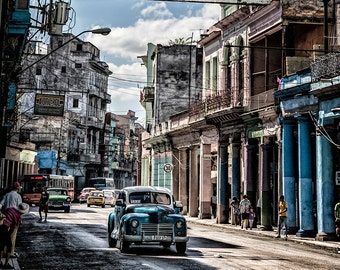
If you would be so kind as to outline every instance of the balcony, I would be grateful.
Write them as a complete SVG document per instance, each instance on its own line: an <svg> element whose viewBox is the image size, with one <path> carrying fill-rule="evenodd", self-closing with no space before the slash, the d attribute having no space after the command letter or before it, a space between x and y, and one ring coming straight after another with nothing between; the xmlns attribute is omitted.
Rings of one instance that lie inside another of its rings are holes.
<svg viewBox="0 0 340 270"><path fill-rule="evenodd" d="M274 93L277 89L272 89L267 91L266 91L256 95L251 96L250 98L249 109L250 111L259 109L272 106L275 104L275 100Z"/></svg>

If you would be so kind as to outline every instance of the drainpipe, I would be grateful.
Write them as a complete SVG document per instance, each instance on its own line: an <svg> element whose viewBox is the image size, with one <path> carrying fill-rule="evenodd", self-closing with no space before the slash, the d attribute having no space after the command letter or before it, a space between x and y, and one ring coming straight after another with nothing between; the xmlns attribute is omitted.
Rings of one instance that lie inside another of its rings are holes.
<svg viewBox="0 0 340 270"><path fill-rule="evenodd" d="M324 4L324 51L326 55L328 52L329 47L328 46L328 4L330 0L323 0Z"/></svg>

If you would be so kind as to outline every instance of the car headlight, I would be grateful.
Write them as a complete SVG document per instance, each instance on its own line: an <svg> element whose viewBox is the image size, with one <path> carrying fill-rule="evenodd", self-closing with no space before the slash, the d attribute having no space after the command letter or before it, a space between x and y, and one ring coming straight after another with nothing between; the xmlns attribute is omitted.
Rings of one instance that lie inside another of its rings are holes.
<svg viewBox="0 0 340 270"><path fill-rule="evenodd" d="M139 225L139 221L135 219L134 218L131 222L131 225L133 228L137 228Z"/></svg>
<svg viewBox="0 0 340 270"><path fill-rule="evenodd" d="M176 223L176 227L177 229L181 229L184 225L184 222L180 220L179 219Z"/></svg>
<svg viewBox="0 0 340 270"><path fill-rule="evenodd" d="M72 201L71 200L71 198L69 197L65 200L68 202Z"/></svg>

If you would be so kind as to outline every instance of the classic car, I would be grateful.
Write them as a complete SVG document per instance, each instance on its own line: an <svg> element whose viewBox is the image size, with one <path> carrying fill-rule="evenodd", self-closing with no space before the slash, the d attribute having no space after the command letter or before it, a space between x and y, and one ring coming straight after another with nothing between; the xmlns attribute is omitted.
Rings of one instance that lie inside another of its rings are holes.
<svg viewBox="0 0 340 270"><path fill-rule="evenodd" d="M108 206L114 207L116 202L116 196L114 190L102 190L104 194L105 205L110 205Z"/></svg>
<svg viewBox="0 0 340 270"><path fill-rule="evenodd" d="M80 204L88 202L87 201L87 199L91 191L93 191L97 189L93 187L86 187L82 189L78 198Z"/></svg>
<svg viewBox="0 0 340 270"><path fill-rule="evenodd" d="M48 188L47 190L49 194L49 201L48 203L49 209L54 210L64 210L65 213L69 213L70 212L71 202L71 198L68 194L68 190L64 188Z"/></svg>
<svg viewBox="0 0 340 270"><path fill-rule="evenodd" d="M90 194L87 199L87 207L90 207L91 205L100 206L103 208L105 208L105 199L103 191L97 190L93 191L91 191Z"/></svg>
<svg viewBox="0 0 340 270"><path fill-rule="evenodd" d="M149 186L136 186L134 187L126 187L122 189L113 212L110 213L108 219L108 241L110 247L116 247L118 240L120 244L119 248L123 253L128 252L130 245L157 244L167 248L172 245L176 246L177 253L181 254L185 253L188 240L186 219L179 213L182 207L181 201L174 201L173 196L169 189Z"/></svg>

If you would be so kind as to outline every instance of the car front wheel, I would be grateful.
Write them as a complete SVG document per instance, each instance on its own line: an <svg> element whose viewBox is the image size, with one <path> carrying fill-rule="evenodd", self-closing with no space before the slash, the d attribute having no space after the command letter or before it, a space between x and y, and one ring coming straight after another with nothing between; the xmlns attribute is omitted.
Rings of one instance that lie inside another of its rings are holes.
<svg viewBox="0 0 340 270"><path fill-rule="evenodd" d="M178 254L184 254L186 250L187 243L185 242L180 242L176 243L176 250Z"/></svg>

